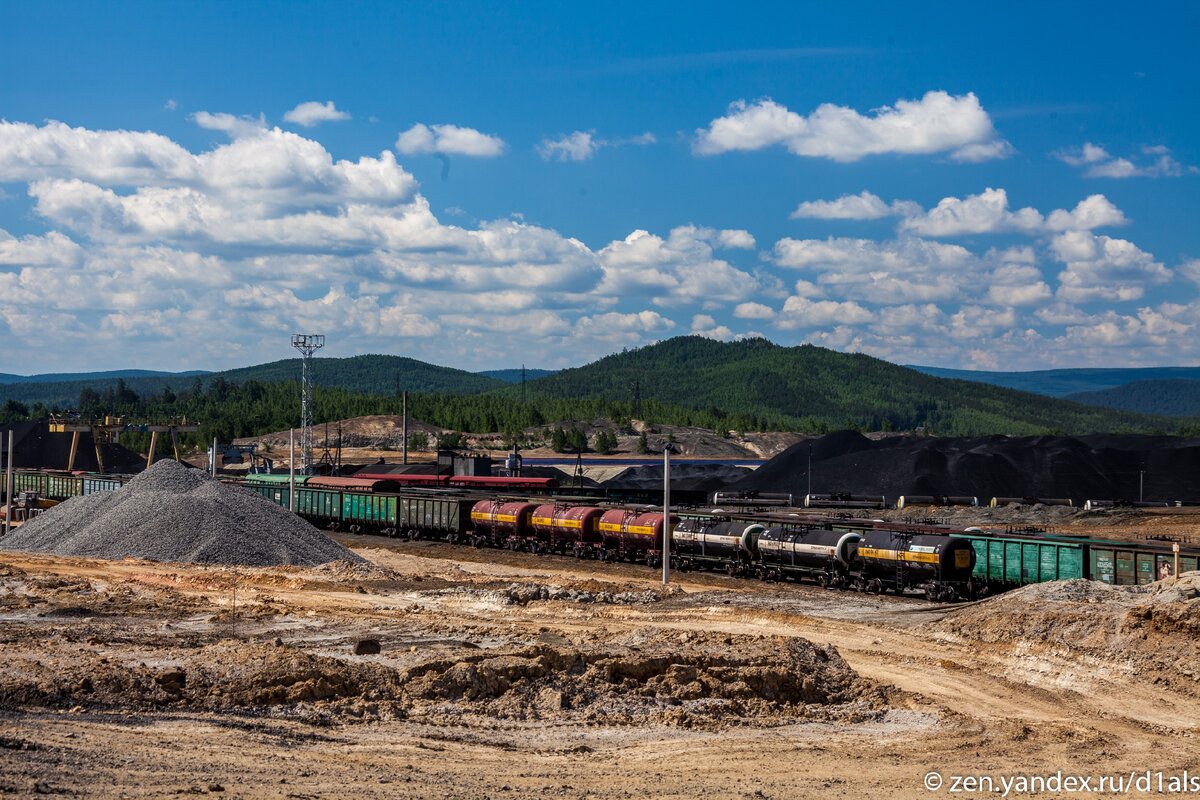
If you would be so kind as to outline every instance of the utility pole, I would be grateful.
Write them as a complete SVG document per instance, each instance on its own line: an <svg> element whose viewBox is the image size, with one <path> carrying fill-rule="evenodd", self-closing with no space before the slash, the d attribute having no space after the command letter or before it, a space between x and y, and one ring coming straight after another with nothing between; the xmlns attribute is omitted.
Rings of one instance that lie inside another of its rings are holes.
<svg viewBox="0 0 1200 800"><path fill-rule="evenodd" d="M1139 470L1139 503L1144 501L1143 491L1144 487L1144 478L1145 470L1143 464L1143 468Z"/></svg>
<svg viewBox="0 0 1200 800"><path fill-rule="evenodd" d="M527 403L526 384L526 368L524 364L522 364L521 371L521 384L522 404Z"/></svg>
<svg viewBox="0 0 1200 800"><path fill-rule="evenodd" d="M807 492L806 494L810 496L812 493L812 446L811 442L808 446L807 479Z"/></svg>
<svg viewBox="0 0 1200 800"><path fill-rule="evenodd" d="M301 453L303 474L311 474L312 465L313 433L312 429L313 419L313 387L312 360L314 353L325 345L325 335L295 334L292 337L292 346L300 352L302 358L301 403Z"/></svg>
<svg viewBox="0 0 1200 800"><path fill-rule="evenodd" d="M662 582L665 587L669 584L670 576L670 544L671 536L670 513L670 458L671 446L668 441L664 446L663 454L664 474L663 497L663 535L662 558Z"/></svg>
<svg viewBox="0 0 1200 800"><path fill-rule="evenodd" d="M7 447L7 471L4 476L5 488L5 536L11 532L11 524L13 509L14 475L14 432L11 427L8 432Z"/></svg>
<svg viewBox="0 0 1200 800"><path fill-rule="evenodd" d="M403 464L408 465L408 425L407 402L407 391L402 392L402 442Z"/></svg>
<svg viewBox="0 0 1200 800"><path fill-rule="evenodd" d="M295 488L295 443L294 428L289 428L289 510L294 513L296 509Z"/></svg>

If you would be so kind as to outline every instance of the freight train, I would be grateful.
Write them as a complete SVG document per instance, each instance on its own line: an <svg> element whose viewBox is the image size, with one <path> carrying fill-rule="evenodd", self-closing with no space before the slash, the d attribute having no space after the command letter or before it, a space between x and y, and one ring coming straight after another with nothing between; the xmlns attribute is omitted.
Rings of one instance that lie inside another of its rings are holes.
<svg viewBox="0 0 1200 800"><path fill-rule="evenodd" d="M647 506L614 506L592 498L530 495L534 487L504 486L525 493L509 497L481 494L478 487L406 487L383 475L365 479L296 476L294 511L316 524L337 530L444 540L457 543L661 565L664 529L670 530L672 563L680 569L717 569L733 575L780 580L811 580L821 585L875 592L921 591L934 600L969 597L1043 581L1084 578L1120 585L1143 584L1200 566L1200 548L1184 547L1174 553L1168 543L1125 542L1028 532L1006 533L865 519L829 518L771 505L763 512L744 507L679 510L665 527L662 514ZM119 488L126 479L116 476L69 475L41 472L17 472L15 489L55 500ZM284 475L251 475L243 486L286 508L292 506L290 479ZM551 492L555 487L539 482L536 487Z"/></svg>

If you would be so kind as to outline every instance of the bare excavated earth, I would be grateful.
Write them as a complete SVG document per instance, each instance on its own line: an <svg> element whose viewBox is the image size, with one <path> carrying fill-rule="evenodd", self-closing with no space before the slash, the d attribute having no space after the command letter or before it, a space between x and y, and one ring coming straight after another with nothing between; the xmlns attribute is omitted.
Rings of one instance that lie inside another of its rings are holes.
<svg viewBox="0 0 1200 800"><path fill-rule="evenodd" d="M921 778L932 768L951 774L1054 772L1093 774L1193 767L1200 752L1200 692L1196 692L1196 586L1193 577L1130 592L1073 583L1033 587L986 602L953 607L687 572L667 589L645 568L369 537L339 537L367 562L266 568L101 560L0 551L0 796L155 797L202 794L230 797L492 798L497 797L643 798L929 797Z"/></svg>
<svg viewBox="0 0 1200 800"><path fill-rule="evenodd" d="M618 446L612 456L626 458L638 454L640 435L645 430L650 451L659 453L670 436L676 453L683 457L745 459L772 458L805 438L798 434L783 432L732 432L724 436L704 428L663 425L650 426L636 419L628 430L607 419L589 420L560 420L524 430L529 444L521 451L528 457L564 457L551 449L547 432L557 427L580 429L592 440L601 430L617 434ZM341 448L345 461L371 461L381 458L395 462L403 446L403 425L401 416L370 415L317 425L314 429L316 448ZM286 461L289 438L287 430L234 440L239 444L258 443L261 453L282 461ZM489 452L500 459L511 449L503 433L463 433L465 447L477 451ZM411 418L408 424L410 433L425 433L434 448L437 436L451 431ZM429 458L434 452L410 453L413 458ZM598 454L589 454L589 458L602 457Z"/></svg>

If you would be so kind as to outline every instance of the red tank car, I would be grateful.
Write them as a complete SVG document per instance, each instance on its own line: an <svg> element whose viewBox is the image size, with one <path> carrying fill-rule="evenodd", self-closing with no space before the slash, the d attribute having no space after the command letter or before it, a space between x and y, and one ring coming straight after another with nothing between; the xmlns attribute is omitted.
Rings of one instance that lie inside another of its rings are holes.
<svg viewBox="0 0 1200 800"><path fill-rule="evenodd" d="M555 552L572 552L578 557L595 556L602 541L598 523L605 512L602 508L590 506L568 506L548 504L539 506L532 513L532 526L538 539Z"/></svg>
<svg viewBox="0 0 1200 800"><path fill-rule="evenodd" d="M610 509L602 515L599 526L606 558L610 559L643 560L651 566L660 565L664 530L662 512L650 512L621 509ZM670 522L672 529L679 523L679 518L672 514Z"/></svg>
<svg viewBox="0 0 1200 800"><path fill-rule="evenodd" d="M471 512L471 519L474 529L476 546L487 544L498 546L505 544L512 549L519 549L522 543L528 544L535 539L531 524L531 518L536 505L532 503L520 502L508 502L496 500L482 500L474 505Z"/></svg>

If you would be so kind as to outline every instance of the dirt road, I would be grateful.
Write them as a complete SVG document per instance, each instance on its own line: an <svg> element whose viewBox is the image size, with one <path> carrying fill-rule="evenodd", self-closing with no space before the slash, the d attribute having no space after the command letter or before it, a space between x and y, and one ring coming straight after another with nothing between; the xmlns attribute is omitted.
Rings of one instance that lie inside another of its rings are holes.
<svg viewBox="0 0 1200 800"><path fill-rule="evenodd" d="M946 626L960 612L914 599L883 598L687 573L664 593L652 572L640 568L364 537L343 537L374 566L332 565L318 569L238 569L0 554L0 794L154 798L196 793L240 797L486 798L505 797L644 798L929 797L924 775L1070 773L1095 775L1195 768L1200 749L1200 692L1188 689L1188 676L1139 675L1138 661L1047 640L985 641ZM379 641L381 653L354 655L355 644Z"/></svg>

